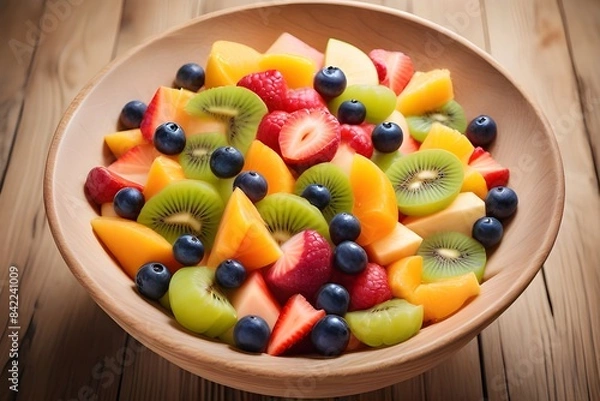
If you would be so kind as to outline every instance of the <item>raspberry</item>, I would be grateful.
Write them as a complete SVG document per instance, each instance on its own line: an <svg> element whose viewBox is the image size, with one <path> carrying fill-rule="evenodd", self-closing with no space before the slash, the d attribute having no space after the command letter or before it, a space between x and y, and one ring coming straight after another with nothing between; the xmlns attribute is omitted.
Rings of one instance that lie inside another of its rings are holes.
<svg viewBox="0 0 600 401"><path fill-rule="evenodd" d="M282 107L282 100L286 97L287 89L287 85L282 74L276 70L269 70L261 72L246 75L236 84L251 90L257 94L265 103L269 111L280 110Z"/></svg>
<svg viewBox="0 0 600 401"><path fill-rule="evenodd" d="M290 113L302 109L321 109L328 110L325 102L319 93L314 89L310 87L288 90L286 95L282 103L282 109Z"/></svg>
<svg viewBox="0 0 600 401"><path fill-rule="evenodd" d="M359 154L368 158L372 157L373 151L373 146L371 138L372 125L368 124L355 125L343 124L341 126L341 142L347 144Z"/></svg>
<svg viewBox="0 0 600 401"><path fill-rule="evenodd" d="M289 118L290 114L286 112L278 110L279 111L274 111L264 116L257 129L257 133L256 138L275 151L281 156L281 152L279 142L279 135L282 127Z"/></svg>
<svg viewBox="0 0 600 401"><path fill-rule="evenodd" d="M392 298L392 294L385 268L375 263L368 263L367 267L362 272L355 276L342 273L334 270L332 281L337 282L345 287L348 291L350 295L350 304L349 309L350 311L367 309Z"/></svg>

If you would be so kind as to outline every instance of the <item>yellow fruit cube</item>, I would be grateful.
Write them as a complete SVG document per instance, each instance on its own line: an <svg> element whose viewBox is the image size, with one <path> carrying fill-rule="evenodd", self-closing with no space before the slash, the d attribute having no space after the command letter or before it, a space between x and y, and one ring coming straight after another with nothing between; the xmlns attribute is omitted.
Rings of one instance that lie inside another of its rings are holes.
<svg viewBox="0 0 600 401"><path fill-rule="evenodd" d="M290 54L264 54L259 63L259 69L262 71L275 69L279 71L283 76L287 84L288 88L293 89L307 87L312 87L314 76L317 71L317 67L311 59L302 56Z"/></svg>
<svg viewBox="0 0 600 401"><path fill-rule="evenodd" d="M437 108L454 98L453 86L450 76L450 71L446 69L437 69L427 72L416 72L405 88L398 97L396 107L404 116L420 115Z"/></svg>
<svg viewBox="0 0 600 401"><path fill-rule="evenodd" d="M134 147L146 142L142 135L141 130L138 128L130 130L120 131L105 135L104 140L107 145L115 157L118 158L123 154Z"/></svg>
<svg viewBox="0 0 600 401"><path fill-rule="evenodd" d="M185 177L182 167L178 162L166 156L160 155L152 163L148 174L148 178L143 190L143 193L146 201L153 196L170 183L174 181L184 179Z"/></svg>
<svg viewBox="0 0 600 401"><path fill-rule="evenodd" d="M205 73L206 73L205 88L209 88L228 85L236 85L239 80L246 75L259 70L259 62L261 58L261 54L254 49L243 44L229 41L220 40L213 43L207 62Z"/></svg>
<svg viewBox="0 0 600 401"><path fill-rule="evenodd" d="M482 174L477 170L467 165L465 167L463 184L461 188L461 192L471 192L475 193L478 197L484 200L487 195L488 191L487 185L485 180Z"/></svg>
<svg viewBox="0 0 600 401"><path fill-rule="evenodd" d="M463 165L467 165L470 157L474 150L473 146L467 137L458 131L437 122L432 125L430 132L420 146L420 150L429 149L444 149L456 155L461 161Z"/></svg>
<svg viewBox="0 0 600 401"><path fill-rule="evenodd" d="M370 260L375 262L381 265L386 266L398 260L415 254L420 245L423 240L420 236L412 231L401 223L397 223L393 231L385 237L369 244L365 248Z"/></svg>

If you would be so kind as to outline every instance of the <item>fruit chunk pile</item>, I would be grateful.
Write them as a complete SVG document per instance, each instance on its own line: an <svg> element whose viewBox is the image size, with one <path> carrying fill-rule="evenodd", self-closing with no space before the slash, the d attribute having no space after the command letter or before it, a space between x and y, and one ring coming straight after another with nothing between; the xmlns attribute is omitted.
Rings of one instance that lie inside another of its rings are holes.
<svg viewBox="0 0 600 401"><path fill-rule="evenodd" d="M323 54L289 33L283 33L264 54L241 43L215 41L204 68L196 63L185 64L176 72L173 87L160 87L148 104L134 99L122 108L119 131L105 136L105 142L116 159L109 165L92 168L85 183L86 196L99 207L101 216L91 220L93 231L136 285L140 294L170 310L178 323L193 332L222 340L248 352L266 352L272 355L310 353L332 356L362 348L397 344L415 335L422 326L449 317L480 292L488 253L503 237L503 221L514 214L518 201L515 192L507 187L510 171L495 161L486 149L497 136L496 122L485 114L469 121L455 98L449 70L415 71L411 58L399 51L374 49L367 53L348 43L331 38Z"/></svg>

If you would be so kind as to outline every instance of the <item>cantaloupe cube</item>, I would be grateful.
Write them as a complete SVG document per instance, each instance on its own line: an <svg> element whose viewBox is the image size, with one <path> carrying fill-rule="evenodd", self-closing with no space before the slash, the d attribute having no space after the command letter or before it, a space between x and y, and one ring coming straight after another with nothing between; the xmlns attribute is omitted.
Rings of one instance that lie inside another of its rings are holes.
<svg viewBox="0 0 600 401"><path fill-rule="evenodd" d="M180 180L185 178L183 170L180 164L176 161L168 157L161 155L154 160L150 168L147 181L144 187L143 192L146 201L153 196L170 183L174 181Z"/></svg>
<svg viewBox="0 0 600 401"><path fill-rule="evenodd" d="M311 59L298 55L280 53L282 54L267 54L263 55L259 62L259 71L274 70L280 71L283 76L288 88L293 89L308 87L312 87L314 76L317 71L317 67Z"/></svg>
<svg viewBox="0 0 600 401"><path fill-rule="evenodd" d="M370 261L373 261L381 265L386 266L398 260L415 254L423 239L417 234L412 231L401 223L397 223L393 231L385 237L374 242L364 247L367 253Z"/></svg>

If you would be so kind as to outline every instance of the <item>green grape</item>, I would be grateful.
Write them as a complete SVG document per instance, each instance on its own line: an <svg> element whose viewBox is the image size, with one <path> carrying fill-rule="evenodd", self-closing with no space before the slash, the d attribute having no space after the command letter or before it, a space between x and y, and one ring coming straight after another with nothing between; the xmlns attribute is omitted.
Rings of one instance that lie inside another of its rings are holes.
<svg viewBox="0 0 600 401"><path fill-rule="evenodd" d="M374 85L358 84L348 86L341 95L331 100L328 105L329 109L332 114L337 115L337 111L341 103L347 100L355 99L363 103L366 109L366 122L374 124L380 123L386 120L395 109L396 103L396 95L391 89L383 85Z"/></svg>

